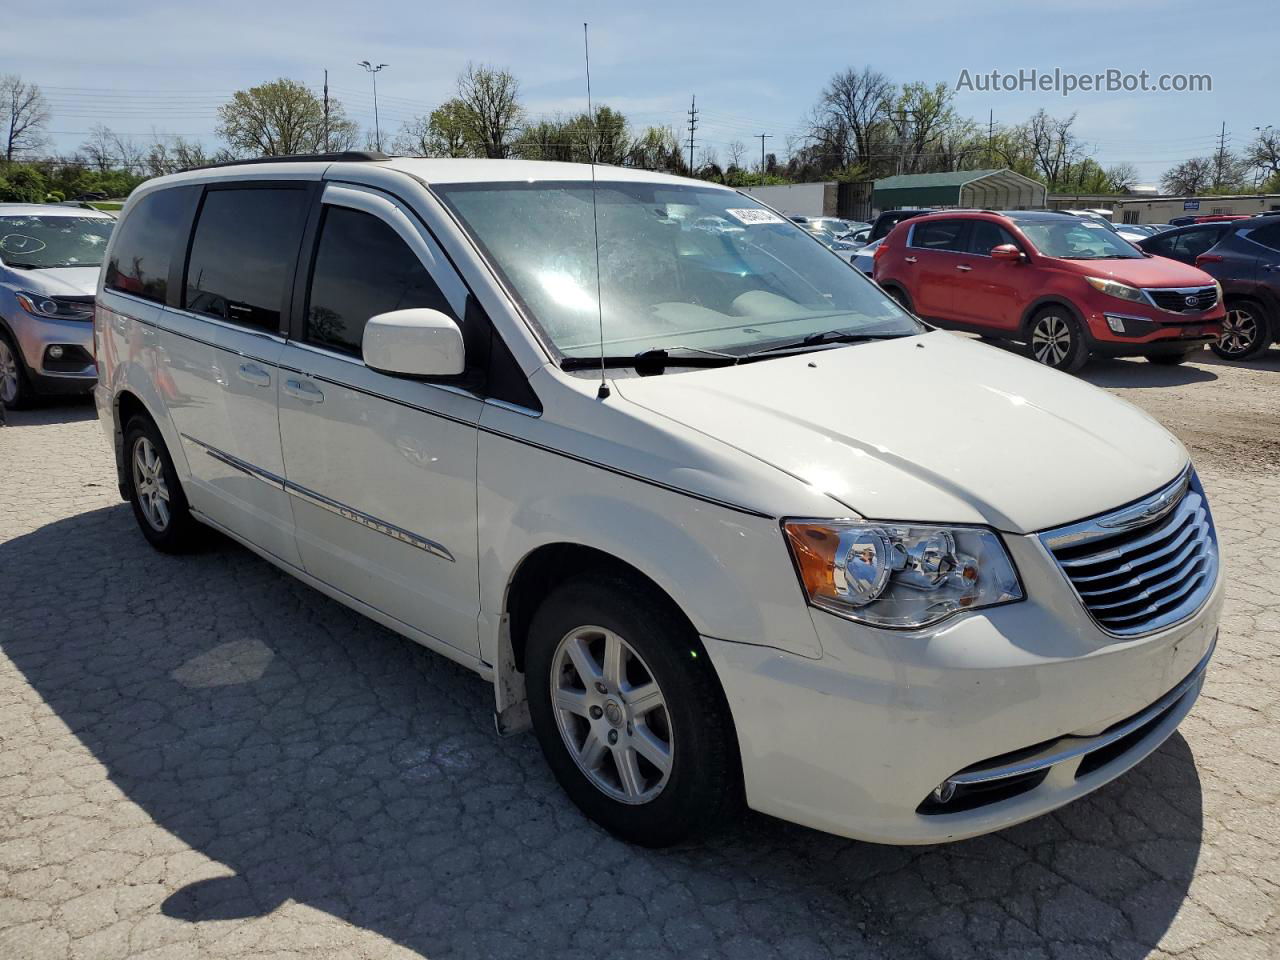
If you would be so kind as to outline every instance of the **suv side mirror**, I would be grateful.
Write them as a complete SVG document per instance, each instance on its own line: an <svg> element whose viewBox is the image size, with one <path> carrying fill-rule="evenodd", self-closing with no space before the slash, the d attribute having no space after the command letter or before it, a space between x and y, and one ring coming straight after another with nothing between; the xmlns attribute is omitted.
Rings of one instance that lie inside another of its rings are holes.
<svg viewBox="0 0 1280 960"><path fill-rule="evenodd" d="M990 252L991 259L1003 262L1018 263L1024 261L1024 256L1017 246L1010 244L1001 244L992 248Z"/></svg>
<svg viewBox="0 0 1280 960"><path fill-rule="evenodd" d="M384 373L421 377L448 377L461 375L465 369L465 352L462 334L456 321L440 311L426 308L413 308L378 314L367 320L362 337L362 355L367 366Z"/></svg>

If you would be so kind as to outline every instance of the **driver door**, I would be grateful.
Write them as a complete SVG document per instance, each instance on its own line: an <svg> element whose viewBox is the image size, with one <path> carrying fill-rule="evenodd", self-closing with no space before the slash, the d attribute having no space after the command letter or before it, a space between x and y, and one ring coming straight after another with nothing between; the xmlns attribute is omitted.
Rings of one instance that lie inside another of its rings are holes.
<svg viewBox="0 0 1280 960"><path fill-rule="evenodd" d="M286 481L293 500L298 550L306 572L380 612L467 653L477 654L478 578L476 488L477 426L483 402L458 386L389 376L364 365L360 339L369 316L400 309L427 307L442 311L463 325L468 290L411 209L372 188L328 184L308 229L311 269L300 276L305 288L291 337L280 360L280 429Z"/></svg>

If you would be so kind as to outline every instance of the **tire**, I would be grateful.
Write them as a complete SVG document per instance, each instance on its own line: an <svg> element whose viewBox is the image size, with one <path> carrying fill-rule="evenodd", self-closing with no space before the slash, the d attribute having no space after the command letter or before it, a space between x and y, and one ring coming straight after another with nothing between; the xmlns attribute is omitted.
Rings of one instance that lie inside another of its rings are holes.
<svg viewBox="0 0 1280 960"><path fill-rule="evenodd" d="M1177 366L1189 361L1201 352L1202 348L1198 347L1191 350L1175 352L1151 354L1147 358L1149 363L1165 366Z"/></svg>
<svg viewBox="0 0 1280 960"><path fill-rule="evenodd" d="M1246 361L1256 359L1266 352L1271 342L1270 330L1266 314L1258 303L1252 300L1228 300L1223 332L1219 340L1210 345L1212 351L1220 358L1232 361Z"/></svg>
<svg viewBox="0 0 1280 960"><path fill-rule="evenodd" d="M127 423L124 444L126 493L141 531L154 548L167 553L180 553L193 549L200 541L199 523L191 516L188 504L167 449L154 423L146 417L136 415Z"/></svg>
<svg viewBox="0 0 1280 960"><path fill-rule="evenodd" d="M27 377L21 356L16 346L5 331L0 330L0 401L7 409L21 409L29 405L34 398L34 392Z"/></svg>
<svg viewBox="0 0 1280 960"><path fill-rule="evenodd" d="M561 585L545 599L530 621L526 661L526 684L533 727L550 768L569 797L591 819L620 838L643 846L662 847L704 834L734 818L741 799L741 771L736 739L724 693L696 634L667 601L644 582L612 574L590 574ZM649 709L636 713L638 690ZM622 663L621 669L605 670L605 662Z"/></svg>
<svg viewBox="0 0 1280 960"><path fill-rule="evenodd" d="M1080 324L1065 307L1049 306L1037 312L1031 319L1027 328L1027 345L1028 355L1037 362L1054 369L1069 373L1079 370L1088 359L1089 351Z"/></svg>
<svg viewBox="0 0 1280 960"><path fill-rule="evenodd" d="M889 286L885 291L890 297L903 308L914 315L914 311L910 297L905 291L896 286Z"/></svg>

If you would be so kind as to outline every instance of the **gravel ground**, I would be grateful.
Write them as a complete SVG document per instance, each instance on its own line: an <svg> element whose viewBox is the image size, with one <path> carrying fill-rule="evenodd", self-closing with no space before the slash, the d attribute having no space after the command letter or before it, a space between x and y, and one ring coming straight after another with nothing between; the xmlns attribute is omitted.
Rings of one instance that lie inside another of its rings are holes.
<svg viewBox="0 0 1280 960"><path fill-rule="evenodd" d="M1180 435L1198 461L1225 545L1230 581L1221 641L1203 696L1178 733L1129 775L1060 812L992 836L941 847L895 848L845 841L755 815L708 843L661 853L627 847L585 822L554 785L530 736L498 741L491 732L491 691L465 671L362 619L223 540L184 559L151 552L116 494L108 450L90 406L66 403L14 415L0 434L0 957L444 957L991 958L1273 958L1280 954L1280 604L1274 587L1280 572L1280 350L1246 368L1206 361L1171 370L1129 360L1094 364L1084 375L1148 410Z"/></svg>

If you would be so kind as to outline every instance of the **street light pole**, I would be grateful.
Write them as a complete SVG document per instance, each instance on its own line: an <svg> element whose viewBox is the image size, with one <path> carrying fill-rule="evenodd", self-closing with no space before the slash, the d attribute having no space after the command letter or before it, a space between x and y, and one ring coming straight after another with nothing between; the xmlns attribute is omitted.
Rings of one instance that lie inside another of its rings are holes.
<svg viewBox="0 0 1280 960"><path fill-rule="evenodd" d="M376 79L376 74L389 65L384 63L375 65L366 59L357 64L361 66L371 75L373 86L373 100L375 116L375 143L377 151L381 151L381 146L380 127L378 113Z"/></svg>

